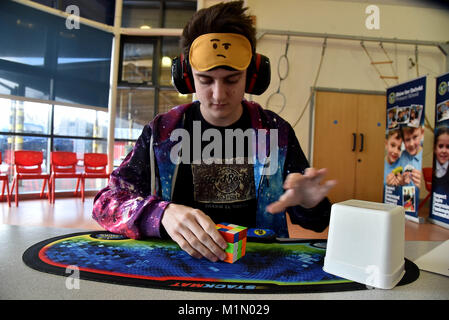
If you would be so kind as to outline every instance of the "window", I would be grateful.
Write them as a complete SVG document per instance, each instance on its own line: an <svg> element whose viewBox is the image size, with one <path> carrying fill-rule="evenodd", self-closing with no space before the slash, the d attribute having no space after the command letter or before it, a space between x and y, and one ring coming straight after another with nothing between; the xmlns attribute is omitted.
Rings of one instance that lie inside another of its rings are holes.
<svg viewBox="0 0 449 320"><path fill-rule="evenodd" d="M154 48L157 40L145 37L130 37L122 36L122 54L119 72L121 73L120 79L119 83L153 85L153 64Z"/></svg>
<svg viewBox="0 0 449 320"><path fill-rule="evenodd" d="M181 51L179 43L179 37L162 37L162 53L160 73L159 78L159 82L161 86L167 86L173 88L171 76L171 67L173 59L180 55Z"/></svg>
<svg viewBox="0 0 449 320"><path fill-rule="evenodd" d="M186 95L178 93L176 90L164 89L160 91L159 109L159 113L164 112L166 112L175 106L192 102L192 95Z"/></svg>
<svg viewBox="0 0 449 320"><path fill-rule="evenodd" d="M2 117L0 117L0 131L7 132L42 134L48 134L50 129L50 105L41 103L36 103L27 101L23 101L4 99L0 99L0 107L2 111Z"/></svg>
<svg viewBox="0 0 449 320"><path fill-rule="evenodd" d="M125 0L123 2L122 23L122 27L131 28L140 28L144 29L157 28L183 28L192 15L196 11L197 5L197 1L187 0L152 0L154 1L146 0L135 1Z"/></svg>
<svg viewBox="0 0 449 320"><path fill-rule="evenodd" d="M80 9L79 13L81 17L89 19L113 26L114 21L115 1L107 0L30 0L35 2L54 8L64 11L66 11L67 7L71 5L76 5Z"/></svg>
<svg viewBox="0 0 449 320"><path fill-rule="evenodd" d="M141 133L144 126L154 117L155 111L155 92L154 88L135 88L123 87L118 89L117 96L115 128L114 159L114 166L119 166L125 157L131 150Z"/></svg>
<svg viewBox="0 0 449 320"><path fill-rule="evenodd" d="M30 98L73 103L107 108L108 104L112 40L113 34L83 24L79 29L66 29L65 19L12 1L0 1L0 93ZM87 4L83 8L92 7ZM80 10L84 12L89 10Z"/></svg>
<svg viewBox="0 0 449 320"><path fill-rule="evenodd" d="M118 166L131 150L136 140L140 135L144 126L152 120L156 114L167 111L178 105L192 102L192 95L183 95L178 93L172 85L171 72L172 60L180 54L179 37L138 37L122 36L120 69L119 67L119 86L117 96L114 153L114 166Z"/></svg>
<svg viewBox="0 0 449 320"><path fill-rule="evenodd" d="M54 135L66 136L100 138L107 139L108 123L108 115L106 111L99 111L91 109L82 109L73 107L61 106L56 105L54 109ZM82 150L74 150L78 152Z"/></svg>
<svg viewBox="0 0 449 320"><path fill-rule="evenodd" d="M187 22L195 12L197 8L197 1L192 1L186 0L188 1L166 1L165 4L164 19L164 23L163 27L168 28L183 28Z"/></svg>
<svg viewBox="0 0 449 320"><path fill-rule="evenodd" d="M125 139L136 140L140 135L143 128L154 116L154 89L141 89L123 88L118 90L118 99L116 112L115 137L117 139Z"/></svg>
<svg viewBox="0 0 449 320"><path fill-rule="evenodd" d="M122 20L122 27L133 28L143 28L141 29L157 28L161 26L161 16L160 18L161 2L159 1L123 1Z"/></svg>
<svg viewBox="0 0 449 320"><path fill-rule="evenodd" d="M0 111L4 116L0 118L0 150L2 154L2 160L1 171L9 174L12 181L14 171L12 157L14 150L25 150L42 151L44 158L42 169L49 173L50 159L50 151L65 151L76 152L81 160L84 153L90 152L107 153L107 140L108 116L107 112L90 109L83 109L82 113L79 108L16 100L0 99ZM35 192L40 192L42 183L38 181L29 181L25 180L19 185L20 193ZM76 179L59 179L56 186L57 190L74 190L76 185ZM105 185L107 181L97 180L86 180L86 190L92 189L97 190Z"/></svg>
<svg viewBox="0 0 449 320"><path fill-rule="evenodd" d="M85 152L107 153L109 85L113 34L82 24L81 29L69 29L65 27L64 19L12 1L0 1L0 64L0 94L24 98L0 99L0 149L3 161L1 170L9 172L12 179L13 168L10 154L15 150L38 150L44 153L44 170L49 171L50 151L72 151L77 153L80 159ZM130 151L144 128L158 113L167 111L174 106L192 101L192 95L181 95L173 87L171 79L171 66L173 59L180 54L179 37L138 37L121 35L121 41L115 131L114 166L118 166ZM197 0L123 0L122 28L183 28L197 8ZM112 25L115 11L115 1L105 0L31 0L63 11L70 5L79 6L81 17ZM40 192L41 183L23 181L20 192ZM67 182L58 179L56 190L74 190L76 180ZM97 190L107 182L99 180L86 181L86 189L93 188ZM45 103L26 101L35 99L50 101ZM84 107L71 107L58 104L79 105Z"/></svg>

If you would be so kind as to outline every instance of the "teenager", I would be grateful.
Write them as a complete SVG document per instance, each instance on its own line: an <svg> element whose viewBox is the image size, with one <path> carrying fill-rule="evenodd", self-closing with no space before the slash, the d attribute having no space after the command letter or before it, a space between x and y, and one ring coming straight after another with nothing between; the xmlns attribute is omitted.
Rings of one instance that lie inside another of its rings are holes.
<svg viewBox="0 0 449 320"><path fill-rule="evenodd" d="M195 92L198 101L175 107L166 113L160 114L146 126L131 152L111 175L110 183L94 199L93 217L107 230L137 239L147 237L170 237L186 252L196 258L205 257L211 261L225 260L226 243L216 229L216 223L227 222L245 226L271 229L280 237L288 237L286 210L289 214L292 222L316 231L322 231L328 226L330 214L330 201L325 197L336 181L322 182L327 170L310 168L290 125L274 113L263 109L256 103L244 100L244 93L261 94L269 84L269 60L255 52L255 30L241 0L223 3L196 12L184 29L181 40L183 54L174 63L172 72L175 85L178 91ZM253 153L247 151L237 157L228 158L216 148L211 152L205 152L205 141L219 132L226 136L226 130L253 131L256 137L270 142L277 136L275 148L271 148L271 144L257 145ZM179 150L179 137L186 133ZM210 159L201 159L203 154L211 155ZM193 151L187 158L189 150Z"/></svg>

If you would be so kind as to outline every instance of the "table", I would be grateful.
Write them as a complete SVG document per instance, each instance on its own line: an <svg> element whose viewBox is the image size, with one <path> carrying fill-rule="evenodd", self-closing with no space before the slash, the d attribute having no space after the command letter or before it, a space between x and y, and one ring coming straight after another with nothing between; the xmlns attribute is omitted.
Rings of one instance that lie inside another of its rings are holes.
<svg viewBox="0 0 449 320"><path fill-rule="evenodd" d="M294 300L311 299L342 300L418 300L449 300L449 277L420 270L420 278L410 284L389 290L378 289L340 292L297 294L251 294L229 293L211 293L169 290L135 287L111 284L85 280L80 280L79 289L67 289L65 277L45 273L34 270L25 265L22 260L22 255L25 250L32 245L43 240L57 236L90 230L24 226L0 225L0 299L27 299L38 300L42 299L87 300L96 299L107 300L111 299L154 300L219 300L223 301L238 300L265 300ZM438 241L406 241L405 246L405 257L413 261L443 242Z"/></svg>

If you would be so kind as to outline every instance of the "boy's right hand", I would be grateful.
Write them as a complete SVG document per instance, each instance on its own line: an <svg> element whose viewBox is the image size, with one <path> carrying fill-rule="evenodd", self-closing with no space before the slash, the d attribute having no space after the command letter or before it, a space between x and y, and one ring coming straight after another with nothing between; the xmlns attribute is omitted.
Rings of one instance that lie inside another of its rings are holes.
<svg viewBox="0 0 449 320"><path fill-rule="evenodd" d="M386 178L386 184L389 185L394 186L398 186L402 184L403 182L403 175L401 174L397 174L397 175L393 173L389 173Z"/></svg>
<svg viewBox="0 0 449 320"><path fill-rule="evenodd" d="M187 206L170 203L166 208L161 222L170 237L185 251L190 255L198 259L204 257L213 262L226 259L226 255L224 251L228 245L216 228L216 224L212 220L212 219L200 210Z"/></svg>

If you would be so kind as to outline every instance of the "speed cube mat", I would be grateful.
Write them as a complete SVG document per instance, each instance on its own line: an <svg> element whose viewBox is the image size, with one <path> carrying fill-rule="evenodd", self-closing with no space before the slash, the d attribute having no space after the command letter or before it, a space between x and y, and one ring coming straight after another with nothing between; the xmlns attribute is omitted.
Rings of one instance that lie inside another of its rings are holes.
<svg viewBox="0 0 449 320"><path fill-rule="evenodd" d="M206 292L263 293L301 293L364 290L367 286L326 273L322 270L326 247L326 240L290 240L286 241L276 240L270 243L261 243L248 240L245 256L232 264L224 262L211 262L206 259L194 259L178 247L172 240L153 239L145 240L135 240L119 235L103 231L70 234L48 239L32 246L23 253L23 263L36 270L63 276L70 276L69 268L77 267L81 279L125 285L164 289L191 290ZM419 269L410 261L405 259L406 274L398 285L402 285L412 282L419 277Z"/></svg>

